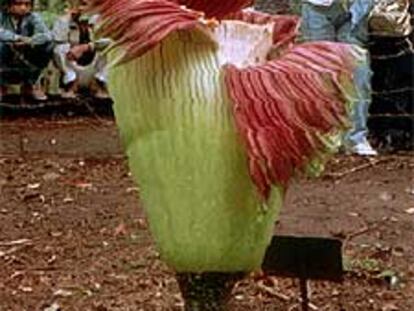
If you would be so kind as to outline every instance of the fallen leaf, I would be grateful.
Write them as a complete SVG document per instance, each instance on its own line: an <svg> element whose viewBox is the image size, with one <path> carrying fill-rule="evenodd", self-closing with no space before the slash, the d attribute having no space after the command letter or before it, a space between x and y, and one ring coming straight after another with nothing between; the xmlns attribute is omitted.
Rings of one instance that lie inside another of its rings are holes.
<svg viewBox="0 0 414 311"><path fill-rule="evenodd" d="M61 310L59 305L57 303L53 303L51 306L47 307L44 309L42 310L45 311L59 311Z"/></svg>
<svg viewBox="0 0 414 311"><path fill-rule="evenodd" d="M10 246L26 244L30 244L33 242L29 239L20 239L18 240L11 241L5 242L1 242L0 240L0 246Z"/></svg>
<svg viewBox="0 0 414 311"><path fill-rule="evenodd" d="M410 208L404 211L406 212L406 213L411 215L414 214L414 208Z"/></svg>
<svg viewBox="0 0 414 311"><path fill-rule="evenodd" d="M74 185L76 186L76 187L81 189L84 190L91 190L93 188L93 184L91 183L78 183Z"/></svg>
<svg viewBox="0 0 414 311"><path fill-rule="evenodd" d="M120 223L115 229L114 234L116 236L121 236L119 235L123 236L127 235L127 231L126 227L124 223Z"/></svg>
<svg viewBox="0 0 414 311"><path fill-rule="evenodd" d="M23 194L22 199L21 197L22 201L26 202L34 199L38 198L42 199L40 198L41 194L38 192L34 191L34 192L31 191L28 193Z"/></svg>
<svg viewBox="0 0 414 311"><path fill-rule="evenodd" d="M42 178L43 178L44 181L54 181L60 178L60 175L56 173L52 172L51 172L44 174Z"/></svg>
<svg viewBox="0 0 414 311"><path fill-rule="evenodd" d="M23 292L28 293L33 292L33 288L26 286L19 286L19 289Z"/></svg>
<svg viewBox="0 0 414 311"><path fill-rule="evenodd" d="M148 225L145 219L141 218L140 218L136 220L137 225L139 229L143 230L148 229Z"/></svg>
<svg viewBox="0 0 414 311"><path fill-rule="evenodd" d="M63 203L71 203L75 201L74 199L70 197L67 197L63 199Z"/></svg>
<svg viewBox="0 0 414 311"><path fill-rule="evenodd" d="M57 290L53 293L53 296L60 297L69 297L73 295L73 292L69 291L70 290L59 289Z"/></svg>
<svg viewBox="0 0 414 311"><path fill-rule="evenodd" d="M388 201L390 201L394 199L395 197L395 195L388 192L382 192L379 197L380 197L380 199L387 202Z"/></svg>
<svg viewBox="0 0 414 311"><path fill-rule="evenodd" d="M87 289L85 290L83 290L83 294L84 294L89 297L93 296L93 292L91 290Z"/></svg>
<svg viewBox="0 0 414 311"><path fill-rule="evenodd" d="M382 308L381 311L396 311L400 310L395 304L391 303L389 303L385 304Z"/></svg>
<svg viewBox="0 0 414 311"><path fill-rule="evenodd" d="M32 184L29 184L28 183L27 188L32 190L39 189L41 185L40 183L36 183Z"/></svg>
<svg viewBox="0 0 414 311"><path fill-rule="evenodd" d="M406 190L407 193L411 195L414 195L414 187L411 188L407 187Z"/></svg>
<svg viewBox="0 0 414 311"><path fill-rule="evenodd" d="M48 264L51 264L56 261L57 256L56 255L52 255L47 261Z"/></svg>
<svg viewBox="0 0 414 311"><path fill-rule="evenodd" d="M131 187L126 189L126 193L139 192L139 188L137 187Z"/></svg>

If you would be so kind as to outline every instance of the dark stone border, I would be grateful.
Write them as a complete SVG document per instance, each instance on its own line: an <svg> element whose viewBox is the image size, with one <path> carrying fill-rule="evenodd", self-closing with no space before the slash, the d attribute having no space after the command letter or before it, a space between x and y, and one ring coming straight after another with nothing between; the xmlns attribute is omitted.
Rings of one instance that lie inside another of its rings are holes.
<svg viewBox="0 0 414 311"><path fill-rule="evenodd" d="M82 95L75 99L63 99L57 96L50 96L48 100L43 102L38 102L22 98L17 95L9 95L0 102L0 119L9 119L21 117L64 117L87 116L100 116L113 117L112 103L113 105L112 99L99 99Z"/></svg>

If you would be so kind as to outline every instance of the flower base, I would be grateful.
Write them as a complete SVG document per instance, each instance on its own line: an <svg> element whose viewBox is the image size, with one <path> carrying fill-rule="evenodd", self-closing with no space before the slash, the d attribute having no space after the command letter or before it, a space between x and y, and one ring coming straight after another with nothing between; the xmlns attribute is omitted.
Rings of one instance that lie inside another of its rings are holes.
<svg viewBox="0 0 414 311"><path fill-rule="evenodd" d="M176 276L185 304L185 311L227 311L228 302L229 302L233 288L237 281L243 278L244 273L210 273L181 273Z"/></svg>

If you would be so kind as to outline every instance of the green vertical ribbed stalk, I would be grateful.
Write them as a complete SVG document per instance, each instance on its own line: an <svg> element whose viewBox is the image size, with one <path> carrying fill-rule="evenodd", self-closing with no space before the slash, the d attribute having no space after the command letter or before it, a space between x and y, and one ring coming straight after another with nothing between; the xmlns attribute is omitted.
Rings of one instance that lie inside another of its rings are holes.
<svg viewBox="0 0 414 311"><path fill-rule="evenodd" d="M148 216L152 232L163 259L178 272L196 272L209 271L213 272L250 271L259 268L271 235L275 218L281 203L281 193L276 187L269 204L262 204L249 175L245 149L237 134L231 113L231 105L224 83L217 55L217 47L204 39L197 31L187 31L172 34L155 48L141 57L113 69L110 76L110 90L115 100L115 114L127 151L131 170L140 186L142 202Z"/></svg>

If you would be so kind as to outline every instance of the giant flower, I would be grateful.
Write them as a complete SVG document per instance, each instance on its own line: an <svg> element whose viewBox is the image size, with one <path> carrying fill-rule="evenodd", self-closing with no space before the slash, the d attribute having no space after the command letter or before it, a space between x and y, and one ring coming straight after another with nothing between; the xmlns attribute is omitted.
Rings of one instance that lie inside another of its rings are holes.
<svg viewBox="0 0 414 311"><path fill-rule="evenodd" d="M349 45L323 42L294 45L298 19L291 16L273 16L242 9L251 3L245 0L182 0L178 1L156 0L91 0L91 8L102 16L101 34L115 40L110 53L114 65L111 69L109 87L114 100L116 118L125 146L133 176L140 185L142 202L148 216L152 233L163 260L179 273L224 272L252 271L260 267L267 246L290 179L298 170L313 171L320 169L326 155L332 152L337 137L347 126L347 116L353 92L352 73L357 65L359 51Z"/></svg>

